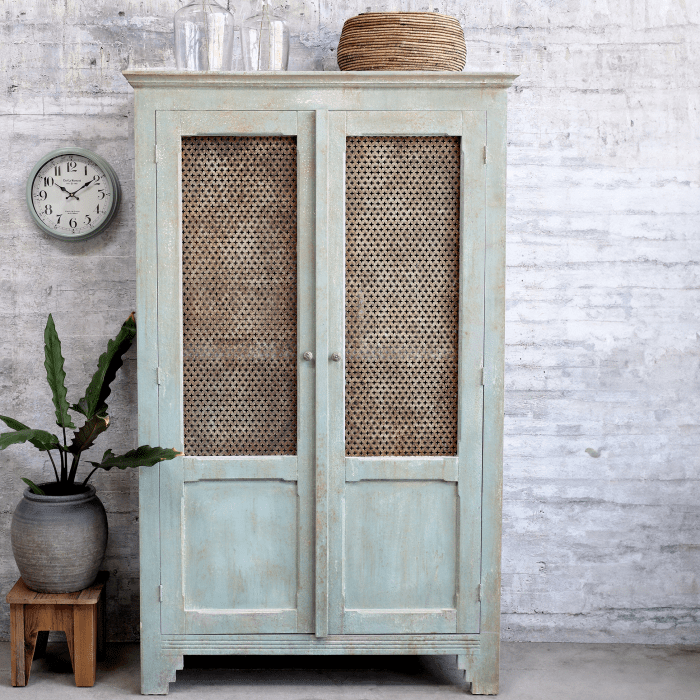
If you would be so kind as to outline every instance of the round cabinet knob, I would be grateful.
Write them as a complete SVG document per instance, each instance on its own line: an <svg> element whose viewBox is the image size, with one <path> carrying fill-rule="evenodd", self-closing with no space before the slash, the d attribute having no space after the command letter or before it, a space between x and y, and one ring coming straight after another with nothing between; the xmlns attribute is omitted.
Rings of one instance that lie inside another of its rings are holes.
<svg viewBox="0 0 700 700"><path fill-rule="evenodd" d="M303 354L303 359L307 361L312 361L313 359L313 353L309 351L308 351Z"/></svg>
<svg viewBox="0 0 700 700"><path fill-rule="evenodd" d="M341 355L338 353L334 353L331 355L331 359L335 362L340 362L341 358Z"/></svg>

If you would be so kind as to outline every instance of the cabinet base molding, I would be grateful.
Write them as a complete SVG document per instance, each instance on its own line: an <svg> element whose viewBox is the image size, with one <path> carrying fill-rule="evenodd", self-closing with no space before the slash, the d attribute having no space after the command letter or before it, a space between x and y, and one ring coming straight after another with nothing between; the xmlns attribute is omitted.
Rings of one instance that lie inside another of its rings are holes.
<svg viewBox="0 0 700 700"><path fill-rule="evenodd" d="M484 656L480 635L441 634L419 635L341 635L319 638L311 634L277 634L273 635L162 635L159 654L156 645L150 644L142 664L142 695L163 695L168 693L170 683L175 682L177 670L182 670L184 655L373 655L433 655L437 656L456 655L459 668L465 671L466 680L471 682L471 694L498 694L498 673Z"/></svg>
<svg viewBox="0 0 700 700"><path fill-rule="evenodd" d="M302 655L306 654L319 655L361 654L374 655L386 654L459 655L478 651L480 644L478 637L458 634L442 635L343 635L318 638L313 635L175 635L163 637L162 648L169 653L200 655Z"/></svg>

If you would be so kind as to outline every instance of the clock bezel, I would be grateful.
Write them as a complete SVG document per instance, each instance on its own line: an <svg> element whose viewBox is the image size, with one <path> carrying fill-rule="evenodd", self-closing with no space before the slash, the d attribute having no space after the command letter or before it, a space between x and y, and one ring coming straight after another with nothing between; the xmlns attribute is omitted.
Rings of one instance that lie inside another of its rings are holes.
<svg viewBox="0 0 700 700"><path fill-rule="evenodd" d="M110 225L118 210L121 202L121 186L115 171L105 159L90 150L76 147L65 147L51 152L45 155L36 163L27 180L26 189L26 198L28 209L35 223L43 232L56 239L64 241L82 241L93 237L104 231ZM33 184L40 170L45 166L47 162L57 157L71 155L81 156L90 160L105 173L105 177L109 180L113 193L110 209L103 221L90 232L78 235L73 235L61 233L47 226L38 215L35 209L32 194Z"/></svg>

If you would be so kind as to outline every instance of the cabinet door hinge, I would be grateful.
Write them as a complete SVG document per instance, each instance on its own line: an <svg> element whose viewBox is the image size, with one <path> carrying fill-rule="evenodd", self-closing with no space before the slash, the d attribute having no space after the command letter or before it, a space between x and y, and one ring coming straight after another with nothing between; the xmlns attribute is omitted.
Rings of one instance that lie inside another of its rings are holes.
<svg viewBox="0 0 700 700"><path fill-rule="evenodd" d="M163 379L163 373L160 366L158 367L157 368L157 384L161 386Z"/></svg>
<svg viewBox="0 0 700 700"><path fill-rule="evenodd" d="M163 602L163 585L159 585L158 587L159 591L158 593L159 597L159 602Z"/></svg>
<svg viewBox="0 0 700 700"><path fill-rule="evenodd" d="M486 164L487 162L487 149L486 144L483 148L483 163Z"/></svg>
<svg viewBox="0 0 700 700"><path fill-rule="evenodd" d="M477 589L477 601L481 602L481 584L478 584Z"/></svg>
<svg viewBox="0 0 700 700"><path fill-rule="evenodd" d="M157 164L159 160L159 148L157 144L154 144L154 163L156 163Z"/></svg>
<svg viewBox="0 0 700 700"><path fill-rule="evenodd" d="M484 371L483 360L480 367L480 385L483 386L484 386Z"/></svg>

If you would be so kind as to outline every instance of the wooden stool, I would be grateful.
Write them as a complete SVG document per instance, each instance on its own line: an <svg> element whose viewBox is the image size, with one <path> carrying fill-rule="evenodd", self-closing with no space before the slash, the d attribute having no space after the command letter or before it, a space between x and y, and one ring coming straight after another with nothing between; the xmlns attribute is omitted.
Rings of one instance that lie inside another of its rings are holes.
<svg viewBox="0 0 700 700"><path fill-rule="evenodd" d="M45 654L49 631L63 631L66 635L76 686L83 687L93 686L95 682L97 658L103 659L105 651L105 584L109 576L109 572L100 572L95 582L91 587L72 593L39 593L28 589L21 577L7 595L6 600L10 605L11 619L11 686L25 686L28 682L33 658Z"/></svg>

